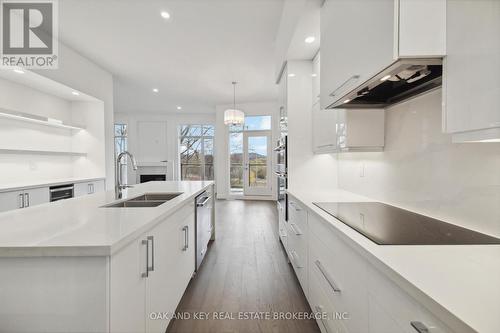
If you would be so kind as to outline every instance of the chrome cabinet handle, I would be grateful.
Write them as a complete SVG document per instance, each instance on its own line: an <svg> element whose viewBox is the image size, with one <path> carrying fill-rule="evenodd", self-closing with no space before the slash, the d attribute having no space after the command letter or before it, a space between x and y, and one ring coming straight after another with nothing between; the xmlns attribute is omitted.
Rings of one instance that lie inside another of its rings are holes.
<svg viewBox="0 0 500 333"><path fill-rule="evenodd" d="M318 268L323 276L330 286L334 293L340 293L341 291L341 290L336 284L333 280L328 274L323 266L319 260L315 260L315 264Z"/></svg>
<svg viewBox="0 0 500 333"><path fill-rule="evenodd" d="M296 203L292 201L289 201L290 206L292 206L296 211L300 211L303 210L299 207L298 207Z"/></svg>
<svg viewBox="0 0 500 333"><path fill-rule="evenodd" d="M321 318L320 320L324 328L327 333L329 332L328 328L325 322L324 321L323 317L321 315L320 319ZM319 305L318 305L314 307L316 308L315 309L317 313L323 313L324 311L323 312L323 307Z"/></svg>
<svg viewBox="0 0 500 333"><path fill-rule="evenodd" d="M360 77L360 75L354 75L349 78L336 89L331 93L330 94L331 98L332 97L336 96L337 92L343 88L349 83L353 80L358 80Z"/></svg>
<svg viewBox="0 0 500 333"><path fill-rule="evenodd" d="M290 227L291 227L295 234L296 235L298 236L304 234L299 230L301 229L298 229L294 223L290 223Z"/></svg>
<svg viewBox="0 0 500 333"><path fill-rule="evenodd" d="M210 200L210 196L209 196L207 197L206 197L204 201L200 203L195 204L197 205L197 207L201 207L205 206L208 201Z"/></svg>
<svg viewBox="0 0 500 333"><path fill-rule="evenodd" d="M18 208L24 208L24 196L23 194L19 194L18 201Z"/></svg>
<svg viewBox="0 0 500 333"><path fill-rule="evenodd" d="M182 230L184 233L184 248L183 246L182 251L186 251L188 248L188 226L184 226L182 229Z"/></svg>
<svg viewBox="0 0 500 333"><path fill-rule="evenodd" d="M29 193L25 193L24 196L25 198L23 203L24 207L29 207L30 205L30 200Z"/></svg>
<svg viewBox="0 0 500 333"><path fill-rule="evenodd" d="M417 321L413 321L409 323L411 324L411 326L419 333L429 333L430 331L428 327L421 322Z"/></svg>
<svg viewBox="0 0 500 333"><path fill-rule="evenodd" d="M291 252L290 250L290 256L292 257L292 261L296 264L297 268L303 268L303 266L299 263L299 259L298 261L296 253L293 249Z"/></svg>
<svg viewBox="0 0 500 333"><path fill-rule="evenodd" d="M151 241L151 265L148 269L150 272L154 271L155 262L154 255L155 250L154 243L154 236L148 236L147 239L149 241Z"/></svg>
<svg viewBox="0 0 500 333"><path fill-rule="evenodd" d="M141 244L146 246L146 264L145 266L146 270L140 275L144 278L148 278L149 276L149 243L148 239L143 239L145 240L142 240Z"/></svg>

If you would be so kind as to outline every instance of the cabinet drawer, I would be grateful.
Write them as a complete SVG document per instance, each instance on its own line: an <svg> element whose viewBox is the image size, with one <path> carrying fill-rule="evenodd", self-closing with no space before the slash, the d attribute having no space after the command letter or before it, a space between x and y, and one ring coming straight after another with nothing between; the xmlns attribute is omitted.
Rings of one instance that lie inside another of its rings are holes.
<svg viewBox="0 0 500 333"><path fill-rule="evenodd" d="M287 230L285 225L283 221L280 220L278 228L279 237L285 249L287 249Z"/></svg>
<svg viewBox="0 0 500 333"><path fill-rule="evenodd" d="M393 331L396 332L413 333L420 332L411 325L419 325L423 326L421 332L425 332L426 327L430 333L450 333L453 331L432 314L392 281L386 276L374 267L370 265L368 275L368 287L370 314L370 333L384 333Z"/></svg>
<svg viewBox="0 0 500 333"><path fill-rule="evenodd" d="M367 262L330 230L325 228L321 240L315 232L311 231L310 235L309 250L309 266L310 271L309 276L316 275L324 291L326 296L332 303L337 311L348 313L350 319L345 321L344 324L350 332L368 332L368 311L366 281L367 267ZM326 224L311 215L309 220L311 229L318 228L318 224Z"/></svg>
<svg viewBox="0 0 500 333"><path fill-rule="evenodd" d="M288 207L289 217L288 221L293 229L299 233L306 234L307 232L307 210L297 201L290 196L289 195Z"/></svg>
<svg viewBox="0 0 500 333"><path fill-rule="evenodd" d="M323 333L341 333L348 332L343 323L342 314L336 310L331 302L328 298L322 286L319 278L317 274L313 273L309 275L309 291L308 300L312 311L316 314L316 318L318 325ZM322 317L319 317L320 313Z"/></svg>

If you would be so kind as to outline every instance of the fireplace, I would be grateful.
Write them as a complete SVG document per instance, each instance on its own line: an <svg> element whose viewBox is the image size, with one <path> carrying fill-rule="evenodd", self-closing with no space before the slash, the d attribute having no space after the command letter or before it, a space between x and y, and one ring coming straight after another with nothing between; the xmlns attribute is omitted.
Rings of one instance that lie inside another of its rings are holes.
<svg viewBox="0 0 500 333"><path fill-rule="evenodd" d="M141 174L140 177L140 183L144 183L152 181L166 181L166 175L164 174Z"/></svg>

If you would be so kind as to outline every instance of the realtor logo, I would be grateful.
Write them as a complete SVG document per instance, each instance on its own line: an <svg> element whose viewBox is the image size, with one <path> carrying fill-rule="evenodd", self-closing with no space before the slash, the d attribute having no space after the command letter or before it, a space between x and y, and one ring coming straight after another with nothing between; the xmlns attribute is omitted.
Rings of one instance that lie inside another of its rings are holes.
<svg viewBox="0 0 500 333"><path fill-rule="evenodd" d="M42 69L53 69L57 68L57 53L58 49L57 32L57 4L56 0L0 0L1 22L1 65L8 67L18 67Z"/></svg>

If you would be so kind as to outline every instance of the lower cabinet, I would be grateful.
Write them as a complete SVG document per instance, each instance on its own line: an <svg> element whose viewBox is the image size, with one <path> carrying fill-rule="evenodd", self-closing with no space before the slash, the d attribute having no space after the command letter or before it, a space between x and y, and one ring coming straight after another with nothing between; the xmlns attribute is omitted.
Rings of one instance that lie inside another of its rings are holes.
<svg viewBox="0 0 500 333"><path fill-rule="evenodd" d="M111 257L110 296L110 322L111 332L165 332L171 317L175 310L194 272L195 265L194 220L194 205L190 203L146 233Z"/></svg>
<svg viewBox="0 0 500 333"><path fill-rule="evenodd" d="M17 209L24 208L46 203L50 202L49 195L49 191L48 187L41 187L39 188L33 188L24 190L8 192L0 193L0 212Z"/></svg>
<svg viewBox="0 0 500 333"><path fill-rule="evenodd" d="M316 313L316 320L322 333L367 333L415 333L419 332L448 333L454 332L450 328L363 256L332 226L295 199L289 194L289 221L283 226L287 231L286 249L291 263L310 305L312 312ZM280 235L283 227L280 222Z"/></svg>
<svg viewBox="0 0 500 333"><path fill-rule="evenodd" d="M334 325L345 329L350 332L369 332L368 325L368 311L366 282L367 267L368 263L342 240L323 222L311 213L309 219L310 230L309 255L309 277L316 276L317 285L311 285L310 288L321 288L322 292L332 305L331 314L329 319L335 321Z"/></svg>
<svg viewBox="0 0 500 333"><path fill-rule="evenodd" d="M307 270L308 264L308 238L307 215L307 211L305 208L292 198L290 198L288 203L289 219L286 225L288 238L287 241L287 251L290 262L292 265L300 283L306 297L308 293L308 274Z"/></svg>
<svg viewBox="0 0 500 333"><path fill-rule="evenodd" d="M74 197L79 197L85 195L102 192L105 191L105 187L104 180L96 180L96 181L77 183L74 184Z"/></svg>

